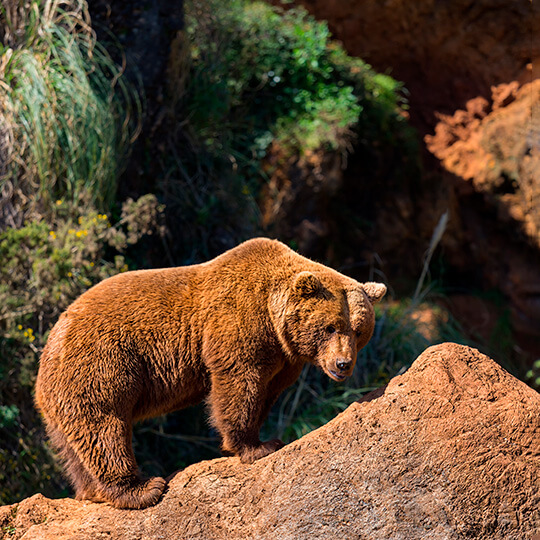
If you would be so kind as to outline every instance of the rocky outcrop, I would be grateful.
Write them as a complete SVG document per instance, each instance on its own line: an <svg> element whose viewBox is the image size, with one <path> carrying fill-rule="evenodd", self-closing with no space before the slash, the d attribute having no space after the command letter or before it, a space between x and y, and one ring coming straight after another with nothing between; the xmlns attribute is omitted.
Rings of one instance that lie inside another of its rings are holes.
<svg viewBox="0 0 540 540"><path fill-rule="evenodd" d="M434 136L426 136L427 148L440 159L444 168L466 183L460 187L461 191L474 191L480 194L497 215L499 221L505 223L514 222L534 247L540 249L540 79L520 88L517 82L493 87L491 103L481 97L470 100L464 110L458 110L452 115L440 115Z"/></svg>
<svg viewBox="0 0 540 540"><path fill-rule="evenodd" d="M252 465L241 465L237 458L223 458L196 464L172 476L166 493L158 505L141 511L119 510L105 505L69 500L49 500L38 494L16 505L0 508L0 523L6 538L18 539L175 538L225 539L382 538L407 539L421 538L442 539L465 538L519 540L540 534L540 395L506 372L489 358L469 347L448 343L427 349L404 375L394 378L387 387L350 407L330 423Z"/></svg>

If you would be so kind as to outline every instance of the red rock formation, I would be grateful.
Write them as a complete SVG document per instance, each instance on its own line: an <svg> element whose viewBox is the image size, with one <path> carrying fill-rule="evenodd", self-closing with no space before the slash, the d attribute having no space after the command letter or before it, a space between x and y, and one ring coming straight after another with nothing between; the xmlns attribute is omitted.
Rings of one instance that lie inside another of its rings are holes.
<svg viewBox="0 0 540 540"><path fill-rule="evenodd" d="M146 538L256 539L347 538L462 538L520 540L540 534L540 395L474 349L449 343L427 349L405 374L392 380L389 385L362 402L355 403L330 423L252 465L241 465L237 458L223 458L194 465L172 476L167 493L157 506L138 511L117 510L105 504L78 502L70 499L50 500L38 494L16 505L0 508L0 522L5 538L44 539Z"/></svg>
<svg viewBox="0 0 540 540"><path fill-rule="evenodd" d="M500 222L515 222L534 247L540 247L540 79L520 88L516 82L492 88L492 105L485 98L476 98L468 102L465 110L458 110L451 116L441 115L434 136L426 136L427 148L440 159L444 168L472 186L473 190L481 194L497 213ZM466 186L460 188L467 191Z"/></svg>

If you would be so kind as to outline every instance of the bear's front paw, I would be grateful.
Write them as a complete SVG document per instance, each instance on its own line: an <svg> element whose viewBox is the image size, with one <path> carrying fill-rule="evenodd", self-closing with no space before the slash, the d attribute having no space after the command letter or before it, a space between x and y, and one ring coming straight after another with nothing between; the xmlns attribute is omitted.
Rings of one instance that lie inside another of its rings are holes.
<svg viewBox="0 0 540 540"><path fill-rule="evenodd" d="M160 477L154 477L141 482L131 487L122 489L117 487L113 496L108 498L116 508L141 509L155 505L161 497L167 485L167 481Z"/></svg>
<svg viewBox="0 0 540 540"><path fill-rule="evenodd" d="M277 439L272 439L272 440L260 443L260 445L253 447L247 447L243 449L239 452L240 459L242 463L247 463L249 464L276 451L284 446L284 444L281 440Z"/></svg>

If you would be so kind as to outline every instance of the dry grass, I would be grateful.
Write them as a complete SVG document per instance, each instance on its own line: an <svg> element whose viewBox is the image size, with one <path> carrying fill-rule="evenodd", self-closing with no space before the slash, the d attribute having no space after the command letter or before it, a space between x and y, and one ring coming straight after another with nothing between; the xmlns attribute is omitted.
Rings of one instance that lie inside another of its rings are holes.
<svg viewBox="0 0 540 540"><path fill-rule="evenodd" d="M0 46L0 106L3 131L0 137L0 187L3 201L0 210L0 230L15 224L30 206L44 208L57 198L76 200L85 192L92 194L92 203L104 210L112 203L123 158L128 150L132 131L129 115L139 107L135 94L121 77L121 72L104 49L96 41L90 26L86 3L81 0L62 2L55 0L6 0L0 12L2 42Z"/></svg>

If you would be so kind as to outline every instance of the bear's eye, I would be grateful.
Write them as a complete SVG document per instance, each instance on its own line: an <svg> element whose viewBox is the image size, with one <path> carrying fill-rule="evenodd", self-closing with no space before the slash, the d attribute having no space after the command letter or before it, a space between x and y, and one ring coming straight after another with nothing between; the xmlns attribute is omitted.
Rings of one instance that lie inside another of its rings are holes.
<svg viewBox="0 0 540 540"><path fill-rule="evenodd" d="M336 328L332 325L328 325L325 329L326 333L331 334L335 333L336 332Z"/></svg>
<svg viewBox="0 0 540 540"><path fill-rule="evenodd" d="M362 335L362 331L360 330L356 330L355 333L356 337L360 337Z"/></svg>

